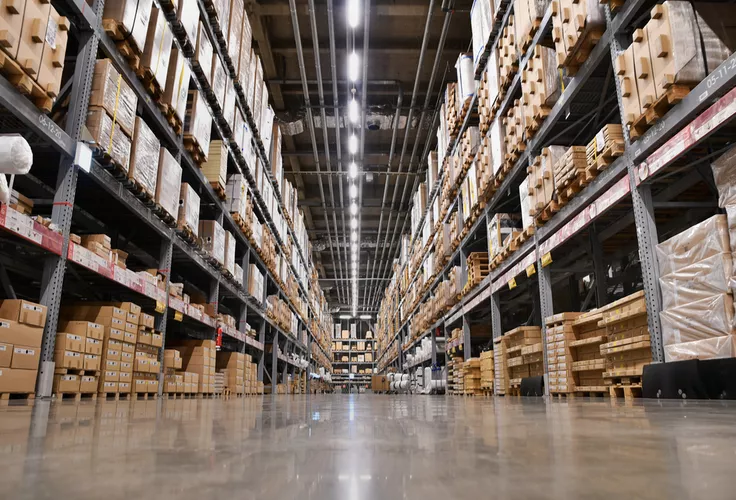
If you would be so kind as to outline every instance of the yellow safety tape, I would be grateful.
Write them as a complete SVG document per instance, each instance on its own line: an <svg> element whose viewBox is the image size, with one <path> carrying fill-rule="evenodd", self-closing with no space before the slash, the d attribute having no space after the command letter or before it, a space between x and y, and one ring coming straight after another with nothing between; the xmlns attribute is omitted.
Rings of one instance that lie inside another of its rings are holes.
<svg viewBox="0 0 736 500"><path fill-rule="evenodd" d="M116 122L119 100L121 86L122 76L120 73L117 80L117 87L115 99L115 103L113 112L113 116L112 125L110 133L110 138L108 146L107 154L111 153Z"/></svg>
<svg viewBox="0 0 736 500"><path fill-rule="evenodd" d="M561 91L564 92L565 90L565 86L564 81L562 68L558 68L559 75L560 81Z"/></svg>

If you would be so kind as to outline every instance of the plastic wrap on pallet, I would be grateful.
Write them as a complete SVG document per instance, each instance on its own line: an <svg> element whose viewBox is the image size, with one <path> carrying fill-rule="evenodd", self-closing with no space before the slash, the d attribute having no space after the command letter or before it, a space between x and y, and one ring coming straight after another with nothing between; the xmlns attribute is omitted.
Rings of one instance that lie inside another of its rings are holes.
<svg viewBox="0 0 736 500"><path fill-rule="evenodd" d="M199 9L197 4L197 0L177 0L177 18L181 24L188 38L193 45L196 43L197 31L199 20Z"/></svg>
<svg viewBox="0 0 736 500"><path fill-rule="evenodd" d="M491 140L491 162L493 175L496 176L504 164L506 151L506 145L504 140L505 134L505 128L500 117L493 120L489 133Z"/></svg>
<svg viewBox="0 0 736 500"><path fill-rule="evenodd" d="M475 91L474 70L473 58L471 54L460 54L455 65L457 76L457 104L458 112L462 109L467 100L471 99Z"/></svg>
<svg viewBox="0 0 736 500"><path fill-rule="evenodd" d="M711 165L714 179L719 195L718 205L723 208L729 205L736 205L736 146L734 146L717 158Z"/></svg>
<svg viewBox="0 0 736 500"><path fill-rule="evenodd" d="M225 39L225 43L227 46L227 36L229 28L230 10L230 0L213 0L213 4L219 20L219 24L220 30L223 35Z"/></svg>
<svg viewBox="0 0 736 500"><path fill-rule="evenodd" d="M238 150L242 153L243 149L243 125L245 121L242 113L239 107L236 107L235 112L235 116L233 132L233 137L237 146Z"/></svg>
<svg viewBox="0 0 736 500"><path fill-rule="evenodd" d="M235 65L237 60L238 61L242 31L244 7L243 0L231 0L230 5L230 19L227 39L228 41L228 54Z"/></svg>
<svg viewBox="0 0 736 500"><path fill-rule="evenodd" d="M522 228L525 229L533 226L534 222L532 215L532 201L529 195L529 186L528 177L525 177L519 187L520 203L522 226Z"/></svg>
<svg viewBox="0 0 736 500"><path fill-rule="evenodd" d="M701 360L736 357L736 335L724 335L695 341L672 344L664 347L665 361L670 362L697 359Z"/></svg>
<svg viewBox="0 0 736 500"><path fill-rule="evenodd" d="M255 219L254 215L251 221L252 233L252 237L255 244L258 248L262 248L263 242L263 228L259 221Z"/></svg>
<svg viewBox="0 0 736 500"><path fill-rule="evenodd" d="M106 153L127 172L129 167L129 163L131 146L130 140L120 127L115 126L112 118L101 108L90 108L87 116L86 125L94 141L102 151Z"/></svg>
<svg viewBox="0 0 736 500"><path fill-rule="evenodd" d="M170 66L167 75L166 85L162 99L164 103L170 105L179 119L183 123L185 117L190 78L191 74L189 66L186 62L184 54L175 47L171 52L171 57Z"/></svg>
<svg viewBox="0 0 736 500"><path fill-rule="evenodd" d="M662 340L664 346L684 342L688 342L726 335L733 333L734 308L733 297L729 294L722 293L710 296L700 300L664 310L660 312L660 318L662 329Z"/></svg>
<svg viewBox="0 0 736 500"><path fill-rule="evenodd" d="M242 286L244 284L243 281L243 268L239 264L235 264L234 267L234 278L236 282Z"/></svg>
<svg viewBox="0 0 736 500"><path fill-rule="evenodd" d="M487 101L486 105L492 108L494 107L499 95L499 74L498 59L496 51L494 50L490 53L484 74L485 74L486 85L485 88Z"/></svg>
<svg viewBox="0 0 736 500"><path fill-rule="evenodd" d="M657 245L657 253L660 272L660 276L666 276L703 259L726 252L730 252L729 238L727 220L725 215L716 215L704 221L691 227L675 236Z"/></svg>
<svg viewBox="0 0 736 500"><path fill-rule="evenodd" d="M515 231L520 230L520 218L517 214L495 213L489 220L488 226L489 240L489 253L492 258L499 253L503 246L503 241Z"/></svg>
<svg viewBox="0 0 736 500"><path fill-rule="evenodd" d="M224 111L227 77L222 62L216 52L213 56L211 79L212 90L215 95L217 102Z"/></svg>
<svg viewBox="0 0 736 500"><path fill-rule="evenodd" d="M135 124L135 129L133 137L130 160L130 165L128 173L128 178L133 180L138 184L147 192L150 197L154 196L156 189L160 143L157 136L146 124L141 117L136 117Z"/></svg>
<svg viewBox="0 0 736 500"><path fill-rule="evenodd" d="M177 219L180 230L186 225L193 233L196 237L198 234L200 203L200 197L189 183L182 183L180 189L179 194L178 215Z"/></svg>
<svg viewBox="0 0 736 500"><path fill-rule="evenodd" d="M244 221L246 217L247 197L247 182L245 176L240 174L233 174L228 179L226 189L228 209L230 213L238 213Z"/></svg>
<svg viewBox="0 0 736 500"><path fill-rule="evenodd" d="M235 89L232 80L227 79L224 104L223 115L226 122L233 131L235 127L236 94Z"/></svg>
<svg viewBox="0 0 736 500"><path fill-rule="evenodd" d="M182 169L176 160L166 148L161 147L158 159L158 171L155 200L166 212L174 218L176 218L178 214L179 197L181 189L181 183Z"/></svg>
<svg viewBox="0 0 736 500"><path fill-rule="evenodd" d="M275 114L272 108L268 104L268 90L265 81L262 85L261 102L261 113L259 130L262 131L262 138L263 146L266 151L270 151L273 138L273 131L268 132L272 127L274 120Z"/></svg>
<svg viewBox="0 0 736 500"><path fill-rule="evenodd" d="M236 241L234 235L229 231L225 231L224 263L225 269L234 275L235 269L235 259Z"/></svg>
<svg viewBox="0 0 736 500"><path fill-rule="evenodd" d="M225 231L218 221L211 220L201 220L199 224L199 234L203 241L203 247L209 254L221 264L225 265Z"/></svg>
<svg viewBox="0 0 736 500"><path fill-rule="evenodd" d="M246 11L244 9L243 14L243 26L238 62L234 64L237 70L236 74L241 86L243 89L247 88L250 76L248 73L248 67L252 44L252 28Z"/></svg>
<svg viewBox="0 0 736 500"><path fill-rule="evenodd" d="M153 77L161 89L165 87L173 39L173 35L165 18L164 13L159 9L153 6L147 33L144 52L140 60L141 66L150 70Z"/></svg>
<svg viewBox="0 0 736 500"><path fill-rule="evenodd" d="M484 52L492 28L493 8L491 4L491 0L474 0L471 9L471 26L473 50L473 63L476 67L481 56Z"/></svg>
<svg viewBox="0 0 736 500"><path fill-rule="evenodd" d="M122 25L126 38L129 42L131 41L141 52L144 48L151 10L152 0L109 0L105 2L103 13L103 20L113 20Z"/></svg>
<svg viewBox="0 0 736 500"><path fill-rule="evenodd" d="M259 133L261 130L262 100L263 88L263 71L260 56L256 55L255 59L256 63L254 69L254 85L251 110L253 114L254 122L258 128Z"/></svg>
<svg viewBox="0 0 736 500"><path fill-rule="evenodd" d="M729 282L733 273L732 257L730 253L723 253L714 255L681 268L671 274L659 278L662 294L662 309L667 309L703 299L717 294L730 293L730 286Z"/></svg>
<svg viewBox="0 0 736 500"><path fill-rule="evenodd" d="M209 150L210 142L210 137L212 122L212 118L201 94L196 90L190 90L188 94L187 107L184 128L185 135L191 135L198 143L205 155L205 159Z"/></svg>
<svg viewBox="0 0 736 500"><path fill-rule="evenodd" d="M126 81L114 66L111 59L97 60L95 64L89 106L98 106L104 108L118 127L122 128L126 135L130 137L133 133L137 103L137 97Z"/></svg>
<svg viewBox="0 0 736 500"><path fill-rule="evenodd" d="M201 68L207 82L211 85L211 79L213 55L213 49L212 44L207 34L203 24L199 21L196 41L195 54L195 59Z"/></svg>

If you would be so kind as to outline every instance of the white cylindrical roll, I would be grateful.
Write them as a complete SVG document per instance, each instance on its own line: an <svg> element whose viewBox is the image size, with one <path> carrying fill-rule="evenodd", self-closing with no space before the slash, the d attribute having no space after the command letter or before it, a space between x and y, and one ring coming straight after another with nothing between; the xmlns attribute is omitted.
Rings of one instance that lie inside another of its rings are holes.
<svg viewBox="0 0 736 500"><path fill-rule="evenodd" d="M9 204L10 200L10 190L8 185L6 176L4 174L0 174L0 202L5 204Z"/></svg>
<svg viewBox="0 0 736 500"><path fill-rule="evenodd" d="M26 140L21 136L17 134L10 134L6 135L0 135L0 173L22 175L26 174L30 171L33 161L33 154L30 146Z"/></svg>

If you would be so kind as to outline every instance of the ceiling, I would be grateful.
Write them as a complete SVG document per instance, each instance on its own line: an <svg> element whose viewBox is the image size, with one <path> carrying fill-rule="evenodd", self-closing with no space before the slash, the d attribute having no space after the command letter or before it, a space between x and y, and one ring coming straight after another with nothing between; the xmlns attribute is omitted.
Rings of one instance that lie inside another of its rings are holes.
<svg viewBox="0 0 736 500"><path fill-rule="evenodd" d="M333 310L351 310L349 269L348 156L347 104L350 88L347 78L347 55L353 47L361 55L367 45L367 70L361 69L355 95L362 108L365 101L365 127L354 131L362 141L356 160L359 167L360 244L357 313L375 312L392 273L391 264L400 254L400 235L409 233L411 196L423 179L427 152L435 147L438 102L447 81L456 81L454 63L459 53L469 51L471 42L469 11L472 0L360 0L362 12L369 11L367 25L365 15L360 15L360 24L353 30L347 25L346 0L292 0L299 27L294 26L290 0L246 0L255 44L261 56L272 104L285 136L282 147L285 174L298 191L322 287ZM299 65L298 31L301 42L303 69ZM422 43L427 47L418 72ZM335 128L335 94L339 127ZM442 8L454 4L454 12ZM317 75L321 74L322 96Z"/></svg>

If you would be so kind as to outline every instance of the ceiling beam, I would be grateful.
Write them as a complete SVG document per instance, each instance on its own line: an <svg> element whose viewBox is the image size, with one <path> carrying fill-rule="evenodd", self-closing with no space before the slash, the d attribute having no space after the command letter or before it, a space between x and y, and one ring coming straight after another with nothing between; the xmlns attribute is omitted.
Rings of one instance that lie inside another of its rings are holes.
<svg viewBox="0 0 736 500"><path fill-rule="evenodd" d="M386 40L377 44L371 44L370 51L370 55L380 54L414 56L418 57L419 47L417 47L416 39L407 39L403 40ZM280 39L271 41L271 49L274 54L295 55L297 50L292 39ZM446 46L444 50L450 54L454 54L466 51L469 46L468 40L450 40L446 42ZM320 41L320 52L329 54L329 43L325 48L324 44L328 41ZM344 39L337 46L335 51L339 53L346 51ZM309 46L303 46L303 51L305 54L313 52L313 47ZM433 53L437 51L437 48L428 47L426 53Z"/></svg>

